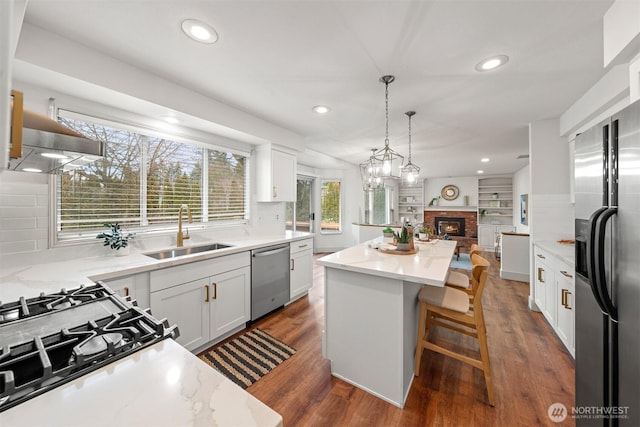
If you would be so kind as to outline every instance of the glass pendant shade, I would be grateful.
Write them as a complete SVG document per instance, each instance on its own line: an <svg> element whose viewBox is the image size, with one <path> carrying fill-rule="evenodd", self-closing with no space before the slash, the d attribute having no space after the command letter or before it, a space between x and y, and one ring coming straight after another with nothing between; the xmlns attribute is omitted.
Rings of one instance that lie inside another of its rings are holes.
<svg viewBox="0 0 640 427"><path fill-rule="evenodd" d="M411 186L417 183L420 172L420 168L412 163L411 158L411 120L413 115L415 115L415 111L410 111L405 113L409 119L409 148L408 163L401 168L401 175L402 183L407 186Z"/></svg>
<svg viewBox="0 0 640 427"><path fill-rule="evenodd" d="M377 151L374 149L372 149L372 154L367 161L364 162L359 165L360 169L361 177L364 191L374 190L383 186L383 179L378 175L378 171L381 169L381 165L374 159L373 154Z"/></svg>

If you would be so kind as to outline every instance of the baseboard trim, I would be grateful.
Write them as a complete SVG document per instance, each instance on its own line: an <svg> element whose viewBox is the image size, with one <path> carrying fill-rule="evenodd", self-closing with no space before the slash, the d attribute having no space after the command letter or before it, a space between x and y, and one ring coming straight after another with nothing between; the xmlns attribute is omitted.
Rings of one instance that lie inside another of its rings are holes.
<svg viewBox="0 0 640 427"><path fill-rule="evenodd" d="M529 283L530 279L529 275L527 273L523 273L511 272L501 270L500 273L500 277L504 279L511 280L521 281L524 282Z"/></svg>

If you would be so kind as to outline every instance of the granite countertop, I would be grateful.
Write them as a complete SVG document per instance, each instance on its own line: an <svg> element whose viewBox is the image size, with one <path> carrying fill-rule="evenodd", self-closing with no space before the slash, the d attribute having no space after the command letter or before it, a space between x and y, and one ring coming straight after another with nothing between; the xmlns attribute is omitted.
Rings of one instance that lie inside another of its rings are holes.
<svg viewBox="0 0 640 427"><path fill-rule="evenodd" d="M4 265L0 274L0 300L5 302L14 301L21 297L27 298L37 296L42 292L47 293L56 292L63 288L69 289L78 287L82 284L90 284L98 280L103 280L130 275L233 254L267 246L310 238L314 234L299 232L295 233L287 232L282 235L241 237L220 239L215 242L233 245L227 248L178 257L171 259L158 260L143 254L167 248L160 248L133 253L125 256L108 255L83 257L64 261L49 260L39 263L36 254L32 263L24 265ZM187 241L184 246L198 246L208 243Z"/></svg>
<svg viewBox="0 0 640 427"><path fill-rule="evenodd" d="M555 241L539 241L534 244L542 249L546 251L571 267L575 268L575 244L562 244Z"/></svg>
<svg viewBox="0 0 640 427"><path fill-rule="evenodd" d="M133 354L0 413L0 425L25 427L46 425L71 427L108 426L195 426L199 425L220 426L254 426L277 427L283 425L282 417L257 399L233 383L171 339L166 339L144 350Z"/></svg>
<svg viewBox="0 0 640 427"><path fill-rule="evenodd" d="M320 264L329 267L396 279L438 286L444 286L447 278L451 261L456 245L455 241L436 240L432 242L425 243L414 241L418 250L415 255L400 255L384 253L372 247L381 242L381 237L326 256L316 261Z"/></svg>

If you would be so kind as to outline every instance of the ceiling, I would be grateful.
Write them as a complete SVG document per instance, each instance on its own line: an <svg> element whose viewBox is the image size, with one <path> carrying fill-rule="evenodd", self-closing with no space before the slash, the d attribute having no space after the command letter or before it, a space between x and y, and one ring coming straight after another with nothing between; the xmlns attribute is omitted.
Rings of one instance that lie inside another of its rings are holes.
<svg viewBox="0 0 640 427"><path fill-rule="evenodd" d="M378 79L385 74L394 74L397 80L389 86L389 127L391 148L408 155L408 122L404 112L411 110L418 112L412 119L412 161L422 168L424 177L453 176L474 176L479 168L490 174L515 172L528 163L517 156L528 153L528 123L558 117L603 76L602 17L614 0L426 1L335 1L317 0L258 1L118 0L102 1L28 0L25 22L74 41L301 135L308 149L356 164L365 160L371 149L383 147L385 130L384 85ZM219 33L218 43L207 45L191 41L180 30L182 19L197 18L211 24ZM510 61L500 69L479 73L473 68L481 59L498 54L509 55ZM311 111L314 105L329 105L331 112L321 116ZM480 163L482 157L490 158L489 163Z"/></svg>

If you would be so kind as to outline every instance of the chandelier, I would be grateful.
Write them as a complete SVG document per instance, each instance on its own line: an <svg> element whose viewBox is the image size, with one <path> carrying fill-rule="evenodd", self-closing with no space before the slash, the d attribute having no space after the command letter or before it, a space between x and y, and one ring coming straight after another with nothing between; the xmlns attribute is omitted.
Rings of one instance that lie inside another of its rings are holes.
<svg viewBox="0 0 640 427"><path fill-rule="evenodd" d="M409 132L408 136L409 142L409 146L408 163L401 168L401 173L402 183L408 186L414 185L417 181L420 172L420 168L412 163L411 158L411 122L412 116L416 114L415 111L409 111L404 114L409 117Z"/></svg>
<svg viewBox="0 0 640 427"><path fill-rule="evenodd" d="M402 166L405 158L389 147L389 129L388 87L395 79L395 77L391 75L385 75L380 78L380 82L385 83L385 136L384 147L373 153L371 160L378 166L372 170L375 176L384 179L396 179L400 178L400 169Z"/></svg>
<svg viewBox="0 0 640 427"><path fill-rule="evenodd" d="M364 191L374 190L383 186L383 181L381 177L377 176L376 171L381 167L376 161L373 156L377 150L372 148L372 154L367 161L364 162L359 165L362 182Z"/></svg>

